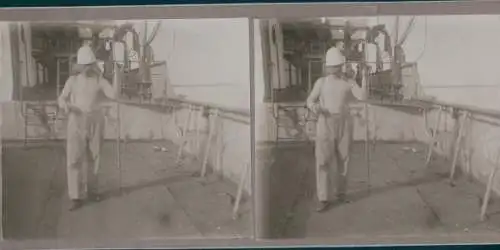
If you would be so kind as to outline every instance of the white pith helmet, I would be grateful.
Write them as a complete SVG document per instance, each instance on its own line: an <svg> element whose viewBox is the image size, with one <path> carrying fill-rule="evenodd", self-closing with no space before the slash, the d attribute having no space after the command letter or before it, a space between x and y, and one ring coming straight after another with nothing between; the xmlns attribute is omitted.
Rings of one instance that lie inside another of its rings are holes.
<svg viewBox="0 0 500 250"><path fill-rule="evenodd" d="M78 33L80 38L87 39L91 39L93 35L92 33L92 29L83 27L82 27L78 29Z"/></svg>
<svg viewBox="0 0 500 250"><path fill-rule="evenodd" d="M78 50L77 57L77 64L83 65L87 65L92 64L96 62L96 58L93 51L92 50L88 45L84 45Z"/></svg>
<svg viewBox="0 0 500 250"><path fill-rule="evenodd" d="M344 64L345 62L345 58L337 47L332 47L326 52L325 61L326 61L325 64L327 66L339 66Z"/></svg>

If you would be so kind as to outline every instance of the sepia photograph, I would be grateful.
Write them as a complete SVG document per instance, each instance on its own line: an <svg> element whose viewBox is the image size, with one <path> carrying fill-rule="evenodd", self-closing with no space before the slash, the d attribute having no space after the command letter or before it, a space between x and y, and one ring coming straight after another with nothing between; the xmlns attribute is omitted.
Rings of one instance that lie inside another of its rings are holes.
<svg viewBox="0 0 500 250"><path fill-rule="evenodd" d="M193 19L0 22L1 130L2 232L5 240L64 240L139 239L248 238L253 236L252 217L250 99L250 27L248 18L227 19Z"/></svg>
<svg viewBox="0 0 500 250"><path fill-rule="evenodd" d="M500 96L500 74L498 70L500 35L494 31L500 24L500 15L432 15L428 16L375 16L359 17L275 18L254 20L256 170L262 186L263 204L259 205L268 223L263 222L266 237L282 239L324 238L332 241L346 237L361 237L376 242L376 237L441 236L462 236L497 235L500 231L500 177L497 173L500 154L500 114L497 101Z"/></svg>

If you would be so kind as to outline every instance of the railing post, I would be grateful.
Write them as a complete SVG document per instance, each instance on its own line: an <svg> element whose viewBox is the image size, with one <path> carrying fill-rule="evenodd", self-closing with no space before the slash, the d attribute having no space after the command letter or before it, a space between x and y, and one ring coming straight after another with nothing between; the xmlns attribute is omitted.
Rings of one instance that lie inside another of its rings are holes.
<svg viewBox="0 0 500 250"><path fill-rule="evenodd" d="M251 138L251 163L253 178L251 178L253 182L253 205L254 211L253 215L254 227L254 234L257 239L267 239L271 238L270 201L270 166L268 166L267 161L272 156L272 152L268 152L268 148L265 149L266 152L256 152L256 132L254 127L256 119L256 109L260 110L260 104L256 103L257 101L253 87L256 83L255 78L255 74L251 73L250 76L250 83L252 87L250 89L250 105L257 108L252 112L250 117ZM261 27L259 26L254 26L254 18L249 18L249 35L251 38L249 44L250 51L254 51L254 46L255 40L253 39L255 31L255 27ZM263 124L272 124L273 118L275 116L259 115L259 119L263 119ZM250 72L254 72L255 63L255 54L250 52ZM265 79L266 85L271 86L269 79ZM262 162L262 156L266 160ZM265 114L266 112L261 113Z"/></svg>
<svg viewBox="0 0 500 250"><path fill-rule="evenodd" d="M436 144L438 130L440 125L441 116L443 111L443 107L439 106L435 124L432 132L431 137L429 140L428 150L426 160L426 167L428 167L432 158L432 156L434 148L435 142Z"/></svg>
<svg viewBox="0 0 500 250"><path fill-rule="evenodd" d="M3 174L1 179L0 177L0 199L1 197L0 204L0 219L1 217L0 224L0 240L4 240L3 227L5 221L4 208L3 200L4 202L3 178ZM4 173L3 170L3 164L2 166L3 160L3 140L1 140L2 136L1 129L0 132L0 173ZM3 113L1 108L0 110L0 127L2 126L3 122Z"/></svg>
<svg viewBox="0 0 500 250"><path fill-rule="evenodd" d="M370 127L369 110L369 106L365 101L364 105L365 123L365 162L367 169L367 178L368 190L371 191L371 167L370 160L371 162L370 149Z"/></svg>
<svg viewBox="0 0 500 250"><path fill-rule="evenodd" d="M207 141L205 147L204 156L202 163L201 173L201 177L203 177L206 175L207 167L208 162L211 151L212 142L214 134L214 133L218 132L214 129L219 125L219 111L220 110L216 109L213 115L213 119L209 119L209 132Z"/></svg>
<svg viewBox="0 0 500 250"><path fill-rule="evenodd" d="M482 202L481 206L480 221L484 221L486 218L487 207L489 203L491 192L493 186L493 182L498 171L500 161L499 163L500 151L496 150L497 153L493 168L490 173L485 193Z"/></svg>
<svg viewBox="0 0 500 250"><path fill-rule="evenodd" d="M455 139L453 151L453 157L449 180L450 178L450 183L453 187L454 183L454 179L453 179L455 174L458 157L458 156L461 151L462 147L461 147L464 136L465 127L467 123L469 115L467 111L465 111L463 115L463 119L460 123L459 115L456 119L458 125L459 124L457 137Z"/></svg>
<svg viewBox="0 0 500 250"><path fill-rule="evenodd" d="M273 152L274 146L268 147L262 147L262 151L256 152L256 156L254 168L254 188L255 192L254 205L255 210L254 214L255 222L255 234L258 239L268 239L272 238L270 208L271 208L270 191L271 191L270 186L271 179L270 178L270 171L271 167L269 162L272 162Z"/></svg>

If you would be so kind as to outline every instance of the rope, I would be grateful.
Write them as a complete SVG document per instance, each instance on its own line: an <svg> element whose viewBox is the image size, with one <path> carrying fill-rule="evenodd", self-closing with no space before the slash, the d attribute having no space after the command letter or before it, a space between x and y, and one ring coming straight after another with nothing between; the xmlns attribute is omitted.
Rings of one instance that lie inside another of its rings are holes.
<svg viewBox="0 0 500 250"><path fill-rule="evenodd" d="M415 17L411 17L413 18L410 20L406 29L401 37L401 38L398 42L397 40L396 46L400 46L405 42L408 37L408 36L414 27L415 21Z"/></svg>
<svg viewBox="0 0 500 250"><path fill-rule="evenodd" d="M161 21L158 21L155 25L152 32L151 36L148 38L145 45L150 45L150 44L154 39L157 35L160 27L161 27Z"/></svg>
<svg viewBox="0 0 500 250"><path fill-rule="evenodd" d="M427 16L423 17L425 18L424 35L424 45L422 50L420 54L415 60L415 62L417 62L422 58L425 53L427 44L428 30L428 21Z"/></svg>

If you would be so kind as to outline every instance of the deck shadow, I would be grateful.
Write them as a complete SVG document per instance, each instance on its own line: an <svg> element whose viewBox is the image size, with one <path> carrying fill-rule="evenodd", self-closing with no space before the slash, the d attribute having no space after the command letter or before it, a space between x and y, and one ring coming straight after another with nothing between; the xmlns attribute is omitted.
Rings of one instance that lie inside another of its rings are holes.
<svg viewBox="0 0 500 250"><path fill-rule="evenodd" d="M100 202L104 201L108 199L117 198L128 195L134 192L153 187L160 186L166 186L170 184L187 181L193 178L193 173L188 173L184 174L169 176L151 181L147 181L141 182L137 184L125 186L120 188L120 187L107 190L101 193L101 198Z"/></svg>
<svg viewBox="0 0 500 250"><path fill-rule="evenodd" d="M297 206L291 209L294 211L292 216L285 227L285 231L282 234L281 238L303 238L307 236L307 224L310 218L315 213L313 205L316 204L314 181L312 187L309 187L310 192L301 193L301 197L297 197ZM406 182L393 182L389 185L374 187L370 189L366 188L352 193L348 193L348 199L349 203L356 203L375 195L379 195L403 188L411 187L415 187L423 184L427 184L439 182L447 178L447 176L440 174L435 174L429 175L420 178L412 179ZM344 205L344 204L334 201L328 210L323 213L327 213L335 209L340 206ZM314 171L310 171L309 175L311 175L314 179Z"/></svg>

